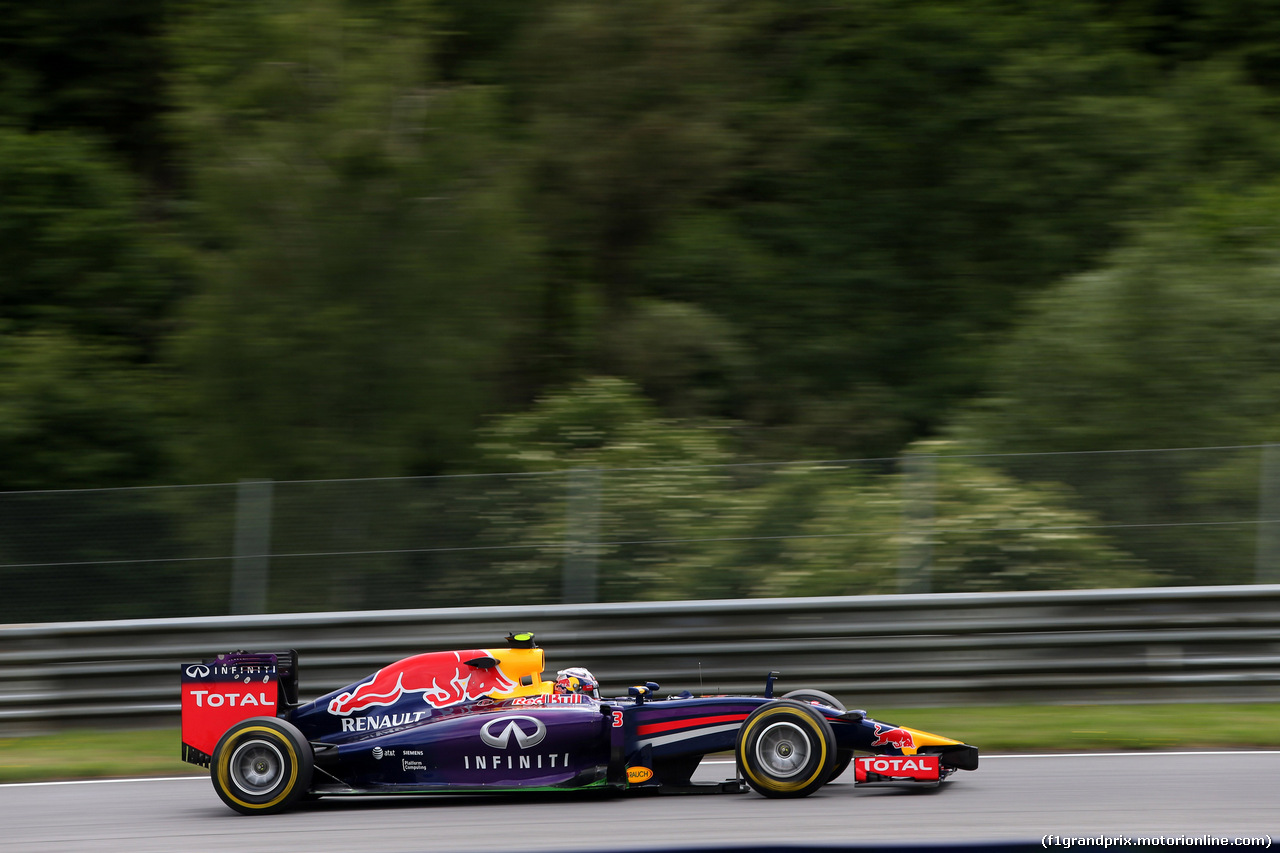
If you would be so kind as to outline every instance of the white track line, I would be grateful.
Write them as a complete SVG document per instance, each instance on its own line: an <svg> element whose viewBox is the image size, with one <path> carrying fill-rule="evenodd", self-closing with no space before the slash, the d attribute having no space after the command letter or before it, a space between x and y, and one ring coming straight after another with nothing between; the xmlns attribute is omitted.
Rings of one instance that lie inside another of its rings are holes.
<svg viewBox="0 0 1280 853"><path fill-rule="evenodd" d="M1258 755L1280 755L1280 750L1216 750L1164 751L1135 751L1125 752L1101 753L1092 752L1072 753L1018 754L998 754L980 753L981 762L1008 759L1036 759L1122 757L1129 758L1207 756ZM711 764L732 764L737 763L732 759L712 759L702 761L702 767Z"/></svg>
<svg viewBox="0 0 1280 853"><path fill-rule="evenodd" d="M207 776L199 776L121 778L74 780L8 783L0 784L0 788L27 787L56 786L102 784L149 782L170 782L194 780L208 780Z"/></svg>
<svg viewBox="0 0 1280 853"><path fill-rule="evenodd" d="M1084 753L1011 754L981 754L981 761L1004 759L1076 758L1119 757L1131 758L1154 757L1224 756L1265 755L1280 755L1280 750L1206 750L1184 751L1135 751L1125 752L1101 753L1088 752Z"/></svg>

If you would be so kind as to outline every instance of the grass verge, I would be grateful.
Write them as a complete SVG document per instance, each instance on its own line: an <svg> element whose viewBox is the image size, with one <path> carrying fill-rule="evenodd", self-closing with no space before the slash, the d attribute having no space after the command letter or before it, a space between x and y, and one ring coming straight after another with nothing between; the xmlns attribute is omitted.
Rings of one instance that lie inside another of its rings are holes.
<svg viewBox="0 0 1280 853"><path fill-rule="evenodd" d="M208 772L180 760L180 733L174 728L153 730L72 730L54 734L0 739L0 782L37 781L125 776L180 775Z"/></svg>
<svg viewBox="0 0 1280 853"><path fill-rule="evenodd" d="M869 708L875 719L933 732L979 746L984 752L1149 750L1183 748L1280 748L1280 704L1198 704L1192 705L1032 706L978 706L962 708ZM208 772L179 760L179 732L175 729L114 731L82 730L19 738L0 738L0 783L126 776L200 775Z"/></svg>
<svg viewBox="0 0 1280 853"><path fill-rule="evenodd" d="M871 709L872 718L944 735L979 746L985 752L1151 750L1207 748L1247 748L1280 747L1280 703L1256 704L1094 705L1064 706L1013 706L887 710Z"/></svg>

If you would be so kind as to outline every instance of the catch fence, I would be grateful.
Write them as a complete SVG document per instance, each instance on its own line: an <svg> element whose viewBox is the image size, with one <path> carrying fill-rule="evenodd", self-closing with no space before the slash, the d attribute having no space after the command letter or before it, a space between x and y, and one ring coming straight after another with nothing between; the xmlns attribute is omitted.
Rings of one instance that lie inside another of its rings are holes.
<svg viewBox="0 0 1280 853"><path fill-rule="evenodd" d="M1280 452L1275 445L1124 452L999 455L954 454L940 451L899 458L332 481L248 481L232 484L0 494L0 624L241 614L632 601L1263 583L1280 582Z"/></svg>

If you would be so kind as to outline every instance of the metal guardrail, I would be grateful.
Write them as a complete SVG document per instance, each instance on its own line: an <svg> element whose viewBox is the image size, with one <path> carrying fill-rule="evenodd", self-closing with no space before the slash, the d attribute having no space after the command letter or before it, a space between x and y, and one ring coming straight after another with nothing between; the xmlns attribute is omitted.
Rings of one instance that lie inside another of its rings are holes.
<svg viewBox="0 0 1280 853"><path fill-rule="evenodd" d="M1178 588L873 596L464 608L35 624L0 627L0 732L11 734L82 725L177 725L180 664L236 649L293 647L300 651L301 695L306 699L359 679L395 659L427 650L502 646L502 637L510 630L533 630L546 650L549 670L585 664L600 678L606 693L623 693L627 685L655 679L666 689L708 693L761 691L767 670L781 670L780 688L816 687L834 693L852 706L1159 701L1280 700L1280 584Z"/></svg>

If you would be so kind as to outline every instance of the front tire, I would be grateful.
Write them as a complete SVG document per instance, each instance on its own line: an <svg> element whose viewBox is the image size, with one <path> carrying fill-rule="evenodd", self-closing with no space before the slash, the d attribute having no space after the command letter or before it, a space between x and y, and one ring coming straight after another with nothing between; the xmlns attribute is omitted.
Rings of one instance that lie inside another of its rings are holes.
<svg viewBox="0 0 1280 853"><path fill-rule="evenodd" d="M811 705L817 704L828 706L842 713L846 713L846 708L841 701L832 695L820 690L809 688L803 688L786 693L782 698L792 700ZM836 754L837 758L827 782L833 781L839 777L846 771L854 756L854 749L839 749Z"/></svg>
<svg viewBox="0 0 1280 853"><path fill-rule="evenodd" d="M833 708L841 713L847 712L845 706L835 697L830 694L820 690L809 688L802 688L787 693L782 698L809 704L822 704Z"/></svg>
<svg viewBox="0 0 1280 853"><path fill-rule="evenodd" d="M739 732L735 750L738 766L748 785L764 796L774 798L795 798L807 796L820 788L828 780L837 760L834 734L830 725L823 715L811 706L790 700L783 699L759 707L747 718Z"/></svg>
<svg viewBox="0 0 1280 853"><path fill-rule="evenodd" d="M237 723L221 737L214 749L210 766L212 783L220 798L232 809L243 814L269 814L279 812L291 806L306 793L310 785L314 764L311 747L298 729L286 721L271 717L255 717Z"/></svg>
<svg viewBox="0 0 1280 853"><path fill-rule="evenodd" d="M836 753L837 757L832 771L827 780L828 783L833 781L840 777L847 769L854 758L855 752L853 749L838 749Z"/></svg>

